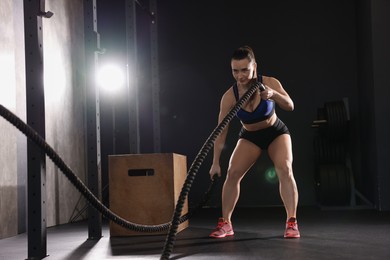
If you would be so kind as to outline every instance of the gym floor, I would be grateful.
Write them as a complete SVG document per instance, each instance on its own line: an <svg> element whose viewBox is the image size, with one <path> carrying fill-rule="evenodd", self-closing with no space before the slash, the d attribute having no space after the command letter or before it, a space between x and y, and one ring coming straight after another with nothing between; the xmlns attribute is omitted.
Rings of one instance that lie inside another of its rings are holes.
<svg viewBox="0 0 390 260"><path fill-rule="evenodd" d="M208 238L209 233L216 225L220 210L213 208L203 209L191 218L189 227L178 233L170 259L278 259L390 259L390 211L382 212L376 210L360 209L321 209L317 207L307 207L299 208L298 221L301 233L301 239L283 239L285 217L283 207L268 207L266 208L237 208L234 214L233 222L235 235L224 239L214 239ZM48 256L44 259L86 259L90 260L109 259L159 259L166 239L166 235L156 235L125 237L110 237L108 224L104 221L103 228L103 237L96 241L87 239L88 229L85 221L47 228L47 250ZM22 234L17 236L0 240L0 260L27 259L27 234Z"/></svg>

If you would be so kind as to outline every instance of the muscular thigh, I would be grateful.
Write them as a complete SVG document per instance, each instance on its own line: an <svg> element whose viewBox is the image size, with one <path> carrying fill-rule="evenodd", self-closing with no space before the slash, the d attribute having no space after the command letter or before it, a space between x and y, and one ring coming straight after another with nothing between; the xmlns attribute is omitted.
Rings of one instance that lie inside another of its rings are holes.
<svg viewBox="0 0 390 260"><path fill-rule="evenodd" d="M286 163L292 163L293 159L292 150L291 138L289 134L284 134L279 136L269 145L268 152L270 158L273 162L275 166L287 164Z"/></svg>
<svg viewBox="0 0 390 260"><path fill-rule="evenodd" d="M231 156L229 164L229 171L228 169L229 174L239 175L235 177L242 177L248 170L256 161L261 154L261 149L257 146L249 141L245 139L239 139L235 148Z"/></svg>

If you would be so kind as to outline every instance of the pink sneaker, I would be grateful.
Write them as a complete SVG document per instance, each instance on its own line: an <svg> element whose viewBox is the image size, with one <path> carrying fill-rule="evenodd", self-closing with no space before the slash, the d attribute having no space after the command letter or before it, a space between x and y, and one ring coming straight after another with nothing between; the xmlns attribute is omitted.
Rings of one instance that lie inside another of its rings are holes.
<svg viewBox="0 0 390 260"><path fill-rule="evenodd" d="M217 227L214 230L209 236L213 238L223 238L227 236L231 236L234 235L232 224L225 221L224 220L223 218L219 218Z"/></svg>
<svg viewBox="0 0 390 260"><path fill-rule="evenodd" d="M298 229L298 225L296 219L297 218L291 218L287 221L286 226L286 227L284 235L285 238L298 238L300 237L300 233Z"/></svg>

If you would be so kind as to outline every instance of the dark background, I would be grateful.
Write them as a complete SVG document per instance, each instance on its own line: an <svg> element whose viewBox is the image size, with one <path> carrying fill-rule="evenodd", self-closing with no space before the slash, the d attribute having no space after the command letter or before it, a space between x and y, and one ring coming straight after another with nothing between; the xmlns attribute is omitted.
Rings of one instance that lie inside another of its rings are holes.
<svg viewBox="0 0 390 260"><path fill-rule="evenodd" d="M248 44L254 49L260 73L278 78L295 103L295 110L291 112L277 110L277 114L288 126L292 134L294 158L294 172L300 195L299 205L317 205L313 140L317 131L310 126L317 117L317 109L329 101L347 100L350 118L348 142L356 188L379 209L390 209L389 194L387 187L390 183L386 159L388 155L390 142L386 132L389 127L388 113L390 109L386 97L390 93L387 72L390 58L388 49L389 37L387 26L390 22L384 10L390 10L389 1L348 0L338 1L334 0L296 1L279 0L273 1L189 1L168 0L158 1L157 12L160 89L162 152L186 154L189 167L203 144L217 124L220 98L233 82L230 67L230 56L237 47ZM152 18L138 5L137 14L138 70L141 140L141 153L154 153L151 113L150 59L149 31ZM106 48L106 53L101 56L101 61L114 60L125 64L126 51L124 1L99 0L98 5L98 26L102 47ZM266 170L272 166L265 153L243 180L239 206L268 206L281 205L277 180L265 180ZM101 105L103 160L103 184L107 184L107 155L112 153L112 98L102 92ZM210 184L208 172L212 158L212 150L197 175L190 194L190 201L196 202ZM225 150L220 160L225 175L230 153L234 148L240 126L235 118L231 123ZM121 125L121 112L116 110L117 123L116 138L122 138L126 133L126 127ZM220 206L220 189L213 195L210 206ZM116 148L116 153L126 153L126 146ZM148 9L148 1L138 2ZM121 102L120 94L116 99L116 104Z"/></svg>

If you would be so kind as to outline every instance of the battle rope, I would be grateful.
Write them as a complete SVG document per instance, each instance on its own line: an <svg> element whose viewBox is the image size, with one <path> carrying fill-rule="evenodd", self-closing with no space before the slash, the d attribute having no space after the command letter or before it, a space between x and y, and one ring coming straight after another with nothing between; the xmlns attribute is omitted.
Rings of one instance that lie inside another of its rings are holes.
<svg viewBox="0 0 390 260"><path fill-rule="evenodd" d="M215 185L215 180L214 178L208 190L197 207L185 215L180 217L184 203L196 174L208 152L212 147L215 140L220 134L226 126L232 119L237 112L255 91L257 88L264 89L264 87L261 83L257 83L252 86L236 104L215 129L206 141L191 166L179 197L172 222L158 225L142 225L133 223L126 220L109 210L106 206L102 204L83 182L79 179L54 150L35 130L25 123L18 117L6 108L0 104L0 115L13 125L36 144L53 162L63 173L76 188L87 200L94 208L101 212L104 217L127 229L139 232L160 232L170 228L164 248L162 259L168 259L172 251L174 241L177 231L178 225L188 220L203 203L207 202L210 193L213 189Z"/></svg>
<svg viewBox="0 0 390 260"><path fill-rule="evenodd" d="M94 208L101 212L103 216L121 226L128 229L139 232L159 232L167 230L170 226L171 222L157 225L141 225L130 222L122 218L111 211L96 198L96 197L87 187L72 171L50 145L32 128L6 108L0 104L0 115L8 121L34 142L37 146L45 152L45 153L64 174L70 181L80 192ZM200 203L186 214L181 217L179 222L182 223L189 219L194 213L208 201L211 193L215 186L215 179L213 179L208 190L201 199Z"/></svg>
<svg viewBox="0 0 390 260"><path fill-rule="evenodd" d="M174 241L176 237L178 226L180 223L180 217L183 207L186 198L191 188L191 186L200 167L208 153L213 146L215 139L220 135L223 130L233 118L242 106L259 87L261 91L265 89L263 85L259 82L254 83L246 93L239 99L235 105L213 131L206 141L197 155L190 168L178 199L172 221L166 240L164 247L163 252L160 259L163 260L169 259L171 253L173 249Z"/></svg>

